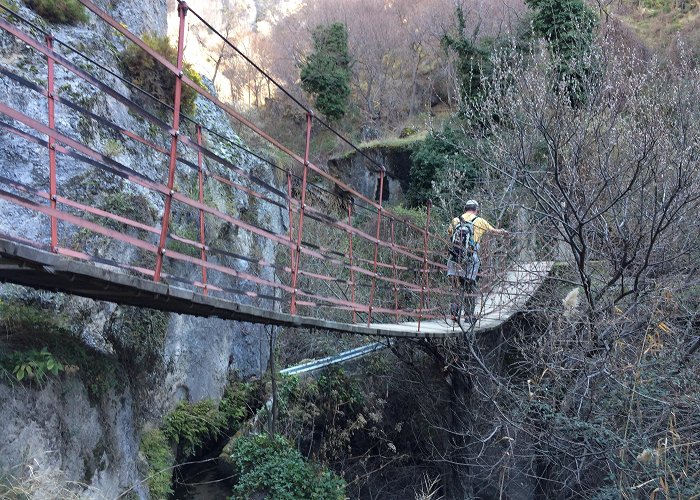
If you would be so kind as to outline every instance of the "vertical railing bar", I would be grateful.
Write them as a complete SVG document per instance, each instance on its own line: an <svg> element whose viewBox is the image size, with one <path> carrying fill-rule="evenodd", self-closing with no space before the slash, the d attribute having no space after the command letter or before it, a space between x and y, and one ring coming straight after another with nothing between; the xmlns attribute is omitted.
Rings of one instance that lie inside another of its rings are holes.
<svg viewBox="0 0 700 500"><path fill-rule="evenodd" d="M353 267L353 239L352 232L348 230L349 248L350 279L351 283L351 301L353 305L352 317L353 325L358 320L356 319L357 313L355 307L355 273ZM351 198L348 204L348 225L352 228L352 211L354 204L354 200L355 199Z"/></svg>
<svg viewBox="0 0 700 500"><path fill-rule="evenodd" d="M296 302L298 274L300 262L301 248L305 207L306 194L309 165L310 143L312 123L313 116L311 111L307 111L306 138L304 160L304 166L302 180L302 185L301 200L299 212L299 220L297 232L297 241L295 251L294 265L292 269L292 294L290 308L290 314L296 314Z"/></svg>
<svg viewBox="0 0 700 500"><path fill-rule="evenodd" d="M427 247L426 245L426 250L425 275L426 290L427 296L426 304L429 306L430 304L430 275L428 271ZM431 215L432 201L428 199L427 208L426 235L426 238L430 233L430 221Z"/></svg>
<svg viewBox="0 0 700 500"><path fill-rule="evenodd" d="M187 4L184 2L178 2L179 25L177 63L178 75L176 79L175 86L173 125L170 154L167 188L169 192L166 196L164 210L161 225L161 231L156 259L153 281L157 282L160 281L170 217L177 160L177 150L180 120L180 113L182 89L184 34L185 26L185 17L187 10Z"/></svg>
<svg viewBox="0 0 700 500"><path fill-rule="evenodd" d="M200 204L204 205L204 183L203 179L204 175L203 168L203 160L202 147L203 143L202 136L202 129L200 124L196 125L198 152L198 173L199 195L199 200ZM205 238L205 220L204 209L199 209L200 235L200 242L202 246L201 251L201 259L204 263L207 260ZM204 295L208 295L207 274L207 270L206 266L202 265L202 273L203 291Z"/></svg>
<svg viewBox="0 0 700 500"><path fill-rule="evenodd" d="M290 243L289 250L289 266L291 275L290 277L292 282L294 280L295 258L294 236L293 227L293 209L292 186L292 176L290 170L287 170L287 195L289 226L289 239ZM290 306L290 314L291 312L291 304Z"/></svg>
<svg viewBox="0 0 700 500"><path fill-rule="evenodd" d="M396 264L395 237L395 221L393 217L391 219L391 233L392 255L393 276L394 280L393 289L394 287L395 311L395 318L397 323L399 322L398 305L398 289L397 284L398 276Z"/></svg>
<svg viewBox="0 0 700 500"><path fill-rule="evenodd" d="M423 234L424 244L423 275L421 278L422 282L421 295L417 329L419 333L422 319L425 302L425 295L428 279L427 281L428 253L428 235L430 224L431 207L432 203L428 200L427 210L426 225Z"/></svg>
<svg viewBox="0 0 700 500"><path fill-rule="evenodd" d="M57 177L56 150L55 139L49 136L48 141L49 167L49 199L51 208L56 210L57 190ZM53 57L47 57L48 67L47 97L48 111L48 125L50 129L55 130L55 69ZM58 252L58 219L54 216L50 216L50 244L52 252ZM49 50L53 50L53 37L50 35L46 35L45 40Z"/></svg>
<svg viewBox="0 0 700 500"><path fill-rule="evenodd" d="M383 188L385 168L380 171L379 192L379 202L377 210L377 220L376 239L374 253L373 273L368 311L368 327L371 326L373 302L375 293L377 272L377 265L379 245L379 241L382 217Z"/></svg>

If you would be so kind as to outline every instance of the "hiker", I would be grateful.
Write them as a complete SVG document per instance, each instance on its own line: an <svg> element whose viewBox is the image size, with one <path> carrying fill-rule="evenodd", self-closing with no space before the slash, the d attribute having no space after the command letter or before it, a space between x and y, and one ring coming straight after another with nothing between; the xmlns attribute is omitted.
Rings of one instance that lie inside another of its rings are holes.
<svg viewBox="0 0 700 500"><path fill-rule="evenodd" d="M498 234L507 234L506 230L493 227L487 220L479 216L479 204L475 199L469 199L464 206L464 213L460 216L453 219L448 229L451 245L448 261L448 277L451 277L453 288L457 290L463 290L466 295L464 310L467 321L472 324L476 322L475 309L478 274L480 263L479 255L480 241L486 231ZM452 321L458 321L460 313L460 305L452 301L451 306Z"/></svg>

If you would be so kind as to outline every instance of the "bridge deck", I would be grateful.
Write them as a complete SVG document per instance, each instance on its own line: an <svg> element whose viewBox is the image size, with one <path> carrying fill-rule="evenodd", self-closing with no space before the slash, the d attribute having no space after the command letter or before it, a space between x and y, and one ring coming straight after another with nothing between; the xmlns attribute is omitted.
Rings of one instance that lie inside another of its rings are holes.
<svg viewBox="0 0 700 500"><path fill-rule="evenodd" d="M450 321L427 321L421 322L419 331L417 322L391 324L377 323L370 327L354 324L343 323L273 311L201 294L161 282L155 282L85 262L67 258L23 244L5 239L0 239L0 281L77 295L122 304L146 307L165 311L204 317L216 317L246 322L318 329L363 335L414 338L451 336L462 332L458 325ZM534 262L509 272L502 285L484 298L482 305L483 316L474 327L476 331L485 331L498 327L518 311L536 290L547 276L552 266L551 262Z"/></svg>

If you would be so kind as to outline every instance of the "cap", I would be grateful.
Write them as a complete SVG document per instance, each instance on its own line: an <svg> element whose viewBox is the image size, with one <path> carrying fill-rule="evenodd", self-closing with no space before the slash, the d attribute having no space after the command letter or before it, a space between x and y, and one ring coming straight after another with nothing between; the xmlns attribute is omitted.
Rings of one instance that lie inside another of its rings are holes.
<svg viewBox="0 0 700 500"><path fill-rule="evenodd" d="M465 204L465 209L478 209L479 207L479 203L475 200L473 199L469 199Z"/></svg>

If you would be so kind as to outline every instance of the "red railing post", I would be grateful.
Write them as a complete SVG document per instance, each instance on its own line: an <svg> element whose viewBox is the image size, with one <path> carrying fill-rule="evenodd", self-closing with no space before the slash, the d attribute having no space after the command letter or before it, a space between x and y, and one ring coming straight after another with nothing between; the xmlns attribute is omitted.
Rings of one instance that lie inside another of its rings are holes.
<svg viewBox="0 0 700 500"><path fill-rule="evenodd" d="M382 167L379 178L379 205L377 211L377 220L376 239L374 253L374 258L372 282L370 296L368 311L368 328L371 324L373 303L375 293L377 273L377 265L379 246L380 231L381 227L382 215L383 188L385 168Z"/></svg>
<svg viewBox="0 0 700 500"><path fill-rule="evenodd" d="M391 232L392 254L392 261L394 282L393 286L395 302L395 318L397 322L399 322L398 305L398 289L397 285L398 277L396 264L395 237L395 221L393 217L391 219Z"/></svg>
<svg viewBox="0 0 700 500"><path fill-rule="evenodd" d="M203 156L201 149L203 141L202 140L202 132L201 125L197 124L196 126L197 138L197 143L200 148L198 151L198 173L199 195L199 203L204 205ZM199 209L200 235L200 242L202 246L201 251L201 260L205 262L207 261L205 238L205 222L204 209ZM208 295L207 274L207 269L205 265L202 265L202 275L203 291L204 295Z"/></svg>
<svg viewBox="0 0 700 500"><path fill-rule="evenodd" d="M48 141L49 167L49 199L51 208L56 210L57 190L57 179L56 148L55 139L49 136ZM54 61L51 57L47 57L48 67L47 95L48 111L48 125L50 129L55 130L55 100ZM58 251L58 220L53 214L50 218L50 245L52 253ZM53 50L53 37L50 35L46 35L45 40L49 50Z"/></svg>
<svg viewBox="0 0 700 500"><path fill-rule="evenodd" d="M427 298L426 303L430 306L430 274L428 270L428 263L427 254L428 256L427 245L426 247L425 275L426 290ZM432 201L428 200L427 210L426 233L426 237L429 237L430 233L430 221L431 215Z"/></svg>
<svg viewBox="0 0 700 500"><path fill-rule="evenodd" d="M182 91L183 57L185 22L185 18L188 6L185 2L178 2L179 26L177 55L177 68L179 73L176 79L175 86L173 124L171 144L167 188L169 192L166 196L164 210L161 225L161 231L156 259L156 263L154 273L154 282L160 281L165 251L172 203L175 175L177 160L177 150L180 121L180 114Z"/></svg>
<svg viewBox="0 0 700 500"><path fill-rule="evenodd" d="M295 250L294 246L293 223L293 209L292 186L292 175L290 171L291 170L287 170L287 197L288 207L289 229L289 239L290 243L289 252L290 252L289 259L289 264L290 272L293 273L294 268Z"/></svg>
<svg viewBox="0 0 700 500"><path fill-rule="evenodd" d="M356 323L355 296L355 275L353 267L353 241L352 232L348 230L349 246L349 255L350 271L351 293L351 301L353 304L353 311L352 313L353 323ZM354 203L354 199L351 198L348 204L348 225L352 228L352 211Z"/></svg>
<svg viewBox="0 0 700 500"><path fill-rule="evenodd" d="M296 314L297 283L300 260L303 229L307 181L309 166L310 142L313 115L310 109L307 113L306 141L305 145L304 164L299 214L299 221L297 233L297 241L295 251L295 255L294 264L292 268L292 294L290 308L290 314Z"/></svg>
<svg viewBox="0 0 700 500"><path fill-rule="evenodd" d="M420 332L420 327L423 311L425 299L425 295L428 282L428 238L430 223L431 208L432 204L428 199L426 224L423 235L424 237L424 252L423 271L423 275L421 278L422 283L421 294L421 299L419 313L417 330Z"/></svg>

